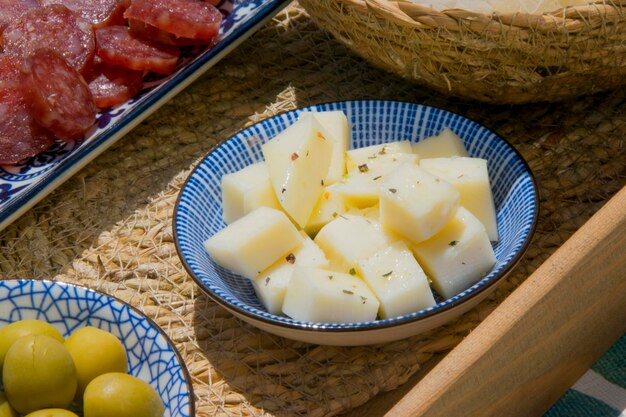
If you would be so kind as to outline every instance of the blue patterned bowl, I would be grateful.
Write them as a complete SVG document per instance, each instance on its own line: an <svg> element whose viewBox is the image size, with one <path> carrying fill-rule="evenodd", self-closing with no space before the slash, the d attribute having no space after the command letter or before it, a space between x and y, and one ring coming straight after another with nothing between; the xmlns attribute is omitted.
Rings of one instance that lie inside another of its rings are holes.
<svg viewBox="0 0 626 417"><path fill-rule="evenodd" d="M117 299L83 287L58 282L27 280L0 280L0 328L11 322L23 319L39 319L52 324L65 338L77 329L89 325L111 332L121 340L127 350L129 367L129 373L151 384L159 394L165 406L165 417L195 417L194 397L189 374L180 355L164 332L153 322L136 309Z"/></svg>
<svg viewBox="0 0 626 417"><path fill-rule="evenodd" d="M506 141L478 123L444 110L412 103L385 101L348 101L316 105L281 114L247 128L213 149L191 174L179 195L174 216L174 236L179 255L189 273L209 296L240 318L266 331L289 338L318 344L341 345L357 345L378 343L401 339L439 326L467 311L487 296L517 263L528 246L535 228L538 214L537 188L529 168L519 153ZM269 314L259 302L249 281L217 266L204 250L203 242L223 227L220 182L222 175L233 172L253 163L263 160L261 145L295 122L303 111L325 111L344 110L351 125L351 147L355 148L398 140L410 140L416 142L440 132L443 127L448 127L462 138L471 156L488 159L489 173L496 205L500 241L493 247L498 261L488 275L467 290L449 299L442 300L434 307L403 316L370 322L338 324L301 322L285 317Z"/></svg>

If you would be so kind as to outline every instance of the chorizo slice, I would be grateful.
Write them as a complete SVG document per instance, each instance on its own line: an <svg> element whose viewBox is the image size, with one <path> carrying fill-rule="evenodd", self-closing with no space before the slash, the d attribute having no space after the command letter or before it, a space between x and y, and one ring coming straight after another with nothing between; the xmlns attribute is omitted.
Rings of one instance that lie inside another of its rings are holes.
<svg viewBox="0 0 626 417"><path fill-rule="evenodd" d="M20 17L23 13L32 8L35 8L41 6L37 0L0 0L0 35L8 25Z"/></svg>
<svg viewBox="0 0 626 417"><path fill-rule="evenodd" d="M140 91L142 87L142 71L136 71L117 65L113 65L102 62L97 62L92 68L86 80L90 90L94 98L95 103L98 108L104 108L115 107L128 101Z"/></svg>
<svg viewBox="0 0 626 417"><path fill-rule="evenodd" d="M142 71L153 71L162 74L169 74L175 70L178 59L180 53L179 49L173 46L165 45L139 38L132 33L128 27L124 26L111 26L99 29L96 32L97 54L103 61L112 64L120 65L133 70Z"/></svg>
<svg viewBox="0 0 626 417"><path fill-rule="evenodd" d="M64 58L76 69L81 72L87 69L93 58L95 50L95 43L92 25L61 4L53 4L28 10L6 28L3 34L4 44L4 50L6 54L25 58L32 54L39 49L50 49L58 53Z"/></svg>
<svg viewBox="0 0 626 417"><path fill-rule="evenodd" d="M121 25L125 23L123 14L127 6L120 0L41 0L42 5L62 4L93 25L94 29L113 25Z"/></svg>
<svg viewBox="0 0 626 417"><path fill-rule="evenodd" d="M66 141L82 137L95 122L96 108L94 100L87 84L78 71L56 52L46 49L37 51L27 59L22 67L25 77L25 86L30 96L34 119L41 125L50 130L59 138Z"/></svg>
<svg viewBox="0 0 626 417"><path fill-rule="evenodd" d="M14 57L8 56L0 53L0 87L6 86L17 85L21 84L21 80L22 76L20 70L21 60Z"/></svg>
<svg viewBox="0 0 626 417"><path fill-rule="evenodd" d="M128 22L131 32L141 38L151 40L163 44L181 47L197 45L208 44L213 41L209 39L194 39L178 37L170 33L161 30L156 27L135 19L129 19Z"/></svg>
<svg viewBox="0 0 626 417"><path fill-rule="evenodd" d="M28 158L36 155L48 149L54 142L53 134L36 123L30 111L27 99L24 90L18 86L6 86L0 86L0 165L15 165Z"/></svg>
<svg viewBox="0 0 626 417"><path fill-rule="evenodd" d="M210 3L199 0L133 0L130 6L123 15L128 19L133 19L155 27L158 29L181 38L210 40L217 36L223 18L219 10Z"/></svg>

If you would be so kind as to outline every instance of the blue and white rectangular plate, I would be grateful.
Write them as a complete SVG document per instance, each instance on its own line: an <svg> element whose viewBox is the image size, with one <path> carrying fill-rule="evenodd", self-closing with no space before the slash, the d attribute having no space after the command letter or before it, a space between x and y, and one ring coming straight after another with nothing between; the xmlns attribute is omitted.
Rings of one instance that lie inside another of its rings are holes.
<svg viewBox="0 0 626 417"><path fill-rule="evenodd" d="M48 150L17 166L0 166L0 231L101 153L187 86L241 43L289 3L289 0L221 0L218 6L225 16L218 36L214 44L202 50L184 55L176 72L165 77L144 80L144 87L138 95L125 104L110 110L99 112L94 128L81 140L66 143L59 140Z"/></svg>

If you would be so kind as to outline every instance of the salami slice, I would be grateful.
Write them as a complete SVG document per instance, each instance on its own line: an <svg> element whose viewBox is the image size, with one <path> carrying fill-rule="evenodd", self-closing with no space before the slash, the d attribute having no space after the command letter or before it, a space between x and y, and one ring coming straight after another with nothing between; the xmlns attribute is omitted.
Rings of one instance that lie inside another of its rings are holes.
<svg viewBox="0 0 626 417"><path fill-rule="evenodd" d="M39 49L49 49L53 50L62 56L75 68L79 71L84 71L93 58L95 50L95 43L92 25L75 14L63 5L54 4L48 6L30 9L6 28L3 34L4 42L4 50L6 54L25 58Z"/></svg>
<svg viewBox="0 0 626 417"><path fill-rule="evenodd" d="M26 60L22 69L25 73L25 84L31 96L34 117L39 124L49 129L58 137L66 141L82 137L87 130L94 124L96 115L96 107L91 93L82 76L64 59L58 54L51 50L38 50Z"/></svg>
<svg viewBox="0 0 626 417"><path fill-rule="evenodd" d="M41 0L42 5L61 4L74 12L97 28L114 25L121 25L125 23L123 14L127 6L120 0Z"/></svg>
<svg viewBox="0 0 626 417"><path fill-rule="evenodd" d="M124 26L111 26L96 30L97 54L102 60L111 64L121 65L127 68L140 71L143 70L152 71L163 74L169 74L175 70L179 55L179 49L173 46L163 45L139 38L131 33L129 28Z"/></svg>
<svg viewBox="0 0 626 417"><path fill-rule="evenodd" d="M116 65L101 62L94 65L87 79L89 87L98 108L104 108L113 107L124 103L130 99L139 92L142 86L142 72L132 70Z"/></svg>
<svg viewBox="0 0 626 417"><path fill-rule="evenodd" d="M23 13L32 8L39 7L39 2L36 0L0 0L0 35L8 25L8 24L14 21L20 17Z"/></svg>
<svg viewBox="0 0 626 417"><path fill-rule="evenodd" d="M20 67L21 61L17 58L0 54L0 87L7 86L16 85L20 85L22 77L20 71Z"/></svg>
<svg viewBox="0 0 626 417"><path fill-rule="evenodd" d="M52 133L37 125L29 111L26 98L23 89L17 86L5 86L0 88L0 165L14 165L49 148L54 142Z"/></svg>
<svg viewBox="0 0 626 417"><path fill-rule="evenodd" d="M182 38L210 40L217 36L223 16L212 4L199 0L133 0L130 6L123 15L128 19L133 19L155 27L163 31Z"/></svg>

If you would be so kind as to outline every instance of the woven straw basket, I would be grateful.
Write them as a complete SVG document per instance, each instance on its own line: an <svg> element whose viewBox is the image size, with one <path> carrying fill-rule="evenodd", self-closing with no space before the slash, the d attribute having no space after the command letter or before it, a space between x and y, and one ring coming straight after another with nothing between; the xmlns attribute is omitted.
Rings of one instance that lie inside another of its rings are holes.
<svg viewBox="0 0 626 417"><path fill-rule="evenodd" d="M583 6L568 7L546 14L485 14L458 9L439 11L404 0L395 1L377 0L299 0L301 4L318 24L372 64L452 96L495 103L520 103L542 101L555 101L626 85L626 0L602 1Z"/></svg>

